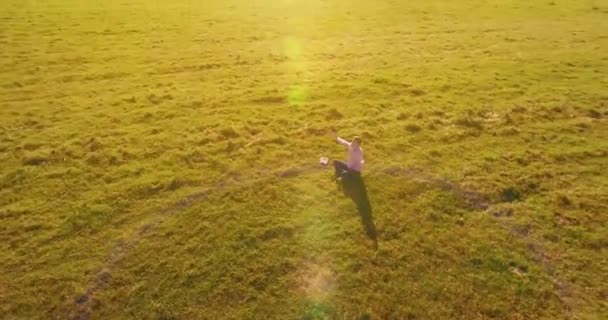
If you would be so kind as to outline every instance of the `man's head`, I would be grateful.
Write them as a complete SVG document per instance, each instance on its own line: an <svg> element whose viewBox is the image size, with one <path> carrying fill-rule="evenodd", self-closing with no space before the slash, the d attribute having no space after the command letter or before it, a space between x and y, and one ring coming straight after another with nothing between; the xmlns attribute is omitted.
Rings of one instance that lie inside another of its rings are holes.
<svg viewBox="0 0 608 320"><path fill-rule="evenodd" d="M355 136L352 141L352 144L357 147L360 147L361 145L361 138L359 136Z"/></svg>

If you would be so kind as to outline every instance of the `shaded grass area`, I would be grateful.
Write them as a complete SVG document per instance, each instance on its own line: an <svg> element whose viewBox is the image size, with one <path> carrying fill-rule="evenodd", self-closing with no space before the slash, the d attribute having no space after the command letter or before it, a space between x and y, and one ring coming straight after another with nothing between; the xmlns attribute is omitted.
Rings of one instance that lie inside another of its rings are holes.
<svg viewBox="0 0 608 320"><path fill-rule="evenodd" d="M408 2L382 1L116 1L107 3L55 0L42 3L0 2L0 71L0 302L0 313L11 318L266 318L570 318L595 319L607 316L606 213L608 200L606 171L608 151L607 38L608 4L605 0L544 2L510 0L495 4L477 0ZM353 204L338 197L329 174L310 167L321 155L344 156L327 136L332 131L363 137L368 166L365 176L378 233L378 250L366 236Z"/></svg>

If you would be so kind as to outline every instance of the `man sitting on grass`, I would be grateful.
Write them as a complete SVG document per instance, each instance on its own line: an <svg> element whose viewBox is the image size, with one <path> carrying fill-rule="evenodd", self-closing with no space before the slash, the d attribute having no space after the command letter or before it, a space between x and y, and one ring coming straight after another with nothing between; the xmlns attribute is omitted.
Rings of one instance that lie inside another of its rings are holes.
<svg viewBox="0 0 608 320"><path fill-rule="evenodd" d="M361 147L361 139L357 136L354 137L350 143L336 135L337 142L347 147L348 149L348 158L347 162L336 160L334 160L335 175L337 184L341 184L346 195L349 195L350 191L351 182L360 180L360 177L364 162L363 155L363 151Z"/></svg>

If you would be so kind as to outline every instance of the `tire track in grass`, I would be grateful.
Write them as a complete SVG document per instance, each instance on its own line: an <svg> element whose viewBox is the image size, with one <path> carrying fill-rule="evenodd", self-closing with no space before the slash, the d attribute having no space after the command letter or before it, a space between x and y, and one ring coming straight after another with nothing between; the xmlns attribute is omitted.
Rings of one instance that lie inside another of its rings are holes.
<svg viewBox="0 0 608 320"><path fill-rule="evenodd" d="M519 239L527 243L527 249L548 276L556 291L559 299L564 305L569 317L573 316L575 307L571 301L572 295L571 285L566 281L559 278L555 271L554 263L552 257L547 254L542 243L530 238L527 230L523 231L502 218L507 215L503 214L492 214L492 216L499 226ZM472 209L485 211L487 213L492 213L493 206L501 203L492 203L486 194L472 190L465 189L458 183L453 182L443 178L433 177L424 173L419 169L411 168L391 167L384 170L384 173L408 177L412 179L416 179L422 182L427 183L434 187L454 193L458 197L469 205ZM499 208L497 212L501 212Z"/></svg>
<svg viewBox="0 0 608 320"><path fill-rule="evenodd" d="M269 182L276 179L287 179L305 175L316 172L328 171L328 167L324 167L317 165L303 165L280 171L266 170L255 170L254 173L265 177L254 179L244 177L240 175L232 175L213 186L192 194L155 213L146 223L142 223L131 232L127 239L117 241L97 273L87 284L85 293L74 299L73 310L69 318L75 320L90 320L91 316L93 299L96 293L108 287L112 279L111 272L121 260L145 238L149 231L162 224L166 219L179 212L206 200L210 194L227 191L231 188L246 188ZM369 171L382 174L394 175L409 178L436 188L450 192L469 205L471 209L488 211L493 205L486 194L476 191L464 188L461 184L426 173L421 169L409 167L390 166L385 168L375 168ZM314 296L319 294L319 290L324 291L332 287L335 280L330 270L313 264L307 266L303 272L302 284L305 292ZM550 257L546 255L540 243L534 242L528 245L528 249L541 264L553 283L557 286L559 299L565 304L567 309L571 311L571 306L567 299L570 295L569 286L555 275ZM498 224L521 239L526 240L526 236L519 235L515 229L503 220L495 217Z"/></svg>
<svg viewBox="0 0 608 320"><path fill-rule="evenodd" d="M77 297L74 301L74 306L73 310L69 316L69 319L80 320L86 320L91 319L92 305L95 293L108 287L112 279L111 272L120 261L134 248L144 239L148 232L161 224L169 217L180 211L191 207L196 204L206 200L211 193L222 192L230 188L237 187L245 188L250 187L276 179L281 179L290 178L327 169L316 165L305 165L280 171L264 170L256 170L257 175L264 175L267 177L256 179L244 179L238 175L234 175L225 179L213 186L192 194L159 211L151 218L146 222L135 227L126 240L118 240L115 244L106 258L103 264L93 278L87 283L85 293Z"/></svg>
<svg viewBox="0 0 608 320"><path fill-rule="evenodd" d="M230 188L237 187L246 188L275 179L286 179L329 169L318 165L302 165L277 172L270 170L259 170L253 171L259 175L265 175L265 178L255 179L246 179L239 175L230 176L213 186L188 196L163 209L157 213L148 222L138 225L126 240L117 241L97 273L87 284L85 293L74 299L74 310L70 315L70 319L79 320L87 320L91 318L92 304L95 293L108 287L112 279L111 272L115 267L125 256L129 252L138 245L148 232L161 224L169 217L180 211L191 207L196 204L206 200L211 193L225 191ZM417 179L456 193L457 195L477 201L482 198L479 193L464 191L458 184L433 177L419 169L412 168L390 167L376 172L387 174L404 176ZM309 283L315 283L312 279Z"/></svg>
<svg viewBox="0 0 608 320"><path fill-rule="evenodd" d="M426 173L421 169L416 168L392 166L381 171L384 173L390 175L396 175L416 180L419 182L424 183L432 187L453 193L460 199L469 205L473 210L485 210L492 204L486 194L473 190L467 189L458 183L449 180L444 178L440 178Z"/></svg>
<svg viewBox="0 0 608 320"><path fill-rule="evenodd" d="M542 270L546 273L554 288L559 299L564 305L568 318L572 318L575 313L576 307L572 299L573 295L572 286L569 282L561 278L556 274L553 259L546 251L542 243L533 239L529 235L529 230L526 228L520 228L504 219L511 214L503 209L497 209L492 215L499 226L520 240L526 243L526 248L531 254L535 262L541 266ZM516 268L513 272L521 276L521 271Z"/></svg>

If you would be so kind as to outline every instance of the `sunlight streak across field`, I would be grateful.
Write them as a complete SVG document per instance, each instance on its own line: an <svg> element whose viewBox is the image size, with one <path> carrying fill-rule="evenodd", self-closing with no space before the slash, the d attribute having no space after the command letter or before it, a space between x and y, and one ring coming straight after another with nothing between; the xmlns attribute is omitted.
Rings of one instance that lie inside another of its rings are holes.
<svg viewBox="0 0 608 320"><path fill-rule="evenodd" d="M311 88L309 84L314 80L320 78L319 69L314 64L318 62L311 60L319 48L315 48L312 40L319 32L319 18L327 13L325 7L315 2L311 2L292 0L284 0L281 5L281 11L287 13L284 18L284 28L287 32L283 37L281 41L281 53L286 59L284 69L289 82L286 87L285 97L290 106L295 106L302 105L308 102L312 93Z"/></svg>
<svg viewBox="0 0 608 320"><path fill-rule="evenodd" d="M283 51L288 60L287 63L287 70L289 77L293 83L288 88L287 95L286 93L287 100L291 106L298 105L302 103L305 103L308 97L308 88L304 83L306 79L302 79L302 75L307 74L307 65L303 53L303 44L296 36L287 36L283 42Z"/></svg>
<svg viewBox="0 0 608 320"><path fill-rule="evenodd" d="M297 198L304 209L299 213L299 217L304 222L305 228L298 236L298 241L302 246L311 248L305 260L301 262L295 274L299 293L302 300L306 305L305 311L307 316L311 316L316 319L325 319L329 316L336 288L338 284L338 274L335 267L335 260L327 246L328 240L332 243L339 241L334 233L336 226L341 224L341 218L336 217L336 203L332 202L333 197L332 193L318 186L324 184L320 182L314 186L300 181L294 185L301 196ZM324 175L321 179L325 181Z"/></svg>
<svg viewBox="0 0 608 320"><path fill-rule="evenodd" d="M287 36L283 42L283 52L287 59L286 65L287 63L286 71L291 82L287 89L286 97L289 105L293 106L301 104L306 102L309 94L309 87L305 84L306 80L304 75L308 74L307 62L306 61L303 52L303 42L298 38L294 36Z"/></svg>

